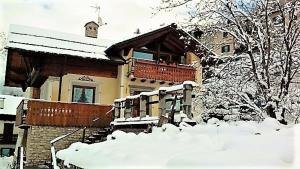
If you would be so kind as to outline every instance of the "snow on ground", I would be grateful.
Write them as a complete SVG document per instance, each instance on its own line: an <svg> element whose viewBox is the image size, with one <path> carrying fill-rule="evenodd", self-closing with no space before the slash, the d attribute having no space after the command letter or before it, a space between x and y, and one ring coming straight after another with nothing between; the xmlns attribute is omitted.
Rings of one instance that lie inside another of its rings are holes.
<svg viewBox="0 0 300 169"><path fill-rule="evenodd" d="M108 141L93 144L75 143L71 145L68 149L62 150L57 153L58 158L65 160L65 164L70 163L86 169L119 169L129 168L158 169L210 168L231 168L229 169L238 168L264 168L274 168L278 169L299 167L299 160L295 159L295 153L300 152L298 147L294 146L295 138L295 133L300 132L300 125L293 127L280 125L275 119L267 119L261 123L251 122L233 122L227 123L213 119L206 124L198 125L189 128L188 125L180 125L180 128L169 124L167 124L160 128L154 128L152 133L149 134L141 133L137 135L133 133L125 133L121 131L115 131L112 135L108 136Z"/></svg>
<svg viewBox="0 0 300 169"><path fill-rule="evenodd" d="M0 169L11 169L12 164L13 160L13 157L1 157L0 160Z"/></svg>

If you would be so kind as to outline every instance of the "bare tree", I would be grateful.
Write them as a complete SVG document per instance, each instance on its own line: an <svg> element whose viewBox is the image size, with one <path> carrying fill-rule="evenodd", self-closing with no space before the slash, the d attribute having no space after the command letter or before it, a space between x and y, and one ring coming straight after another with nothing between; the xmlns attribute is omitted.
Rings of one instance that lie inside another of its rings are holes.
<svg viewBox="0 0 300 169"><path fill-rule="evenodd" d="M248 0L205 0L201 1L191 0L161 0L160 10L175 8L183 5L189 8L189 17L186 23L181 26L191 30L196 29L200 29L206 32L220 31L229 33L240 46L241 52L233 57L238 59L230 59L230 64L226 66L229 67L237 73L239 78L235 78L230 85L234 86L237 84L242 85L237 87L230 93L223 93L223 97L230 100L232 104L245 106L264 116L266 115L281 120L287 112L293 112L288 105L296 104L293 91L298 88L293 87L293 81L299 72L300 62L299 53L300 55L299 46L300 24L299 20L300 0L258 0L254 1ZM251 95L243 90L250 87L255 90L255 95ZM235 67L230 66L235 62ZM237 67L242 69L236 71ZM228 98L231 94L235 96ZM228 83L224 86L228 87Z"/></svg>

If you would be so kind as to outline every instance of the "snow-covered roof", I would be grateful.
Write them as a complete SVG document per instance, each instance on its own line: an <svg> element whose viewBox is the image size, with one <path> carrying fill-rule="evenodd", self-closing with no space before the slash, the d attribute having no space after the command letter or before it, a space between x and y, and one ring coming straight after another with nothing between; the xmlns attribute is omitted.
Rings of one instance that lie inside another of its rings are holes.
<svg viewBox="0 0 300 169"><path fill-rule="evenodd" d="M104 52L112 43L108 40L91 38L73 34L65 33L49 30L39 28L17 25L10 25L10 28L8 38L8 43L7 48L14 48L21 49L29 51L41 52L57 54L62 54L82 57L87 58L91 58L109 60L109 59Z"/></svg>
<svg viewBox="0 0 300 169"><path fill-rule="evenodd" d="M19 97L8 95L0 95L0 98L4 98L4 109L0 109L0 114L12 115L16 115L16 110L19 105L24 98L23 97Z"/></svg>

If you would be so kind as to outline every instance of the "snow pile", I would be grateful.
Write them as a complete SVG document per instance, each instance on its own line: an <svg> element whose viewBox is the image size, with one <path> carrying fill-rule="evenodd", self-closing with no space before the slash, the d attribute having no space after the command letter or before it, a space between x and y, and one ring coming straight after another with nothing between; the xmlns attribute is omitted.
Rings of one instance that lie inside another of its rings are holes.
<svg viewBox="0 0 300 169"><path fill-rule="evenodd" d="M11 169L12 167L13 157L12 156L10 157L1 157L0 160L0 168L3 169Z"/></svg>
<svg viewBox="0 0 300 169"><path fill-rule="evenodd" d="M261 123L257 123L252 121L246 122L233 122L227 123L214 119L205 125L197 125L193 127L184 124L177 127L170 124L166 124L159 128L153 128L153 132L149 134L141 133L137 135L133 133L127 133L120 131L116 131L108 136L108 141L89 145L82 143L74 143L68 149L62 150L57 153L57 157L65 161L65 164L72 164L87 169L96 169L100 168L104 169L145 168L157 169L208 168L273 168L298 168L300 165L295 163L300 162L293 155L299 151L293 151L299 148L294 146L295 138L295 133L299 132L300 126L291 127L278 124L276 120L268 119Z"/></svg>

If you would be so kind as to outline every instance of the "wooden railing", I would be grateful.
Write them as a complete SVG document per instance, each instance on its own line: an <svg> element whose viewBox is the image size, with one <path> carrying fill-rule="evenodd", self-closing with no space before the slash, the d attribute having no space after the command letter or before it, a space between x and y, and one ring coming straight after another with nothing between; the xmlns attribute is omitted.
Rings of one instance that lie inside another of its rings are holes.
<svg viewBox="0 0 300 169"><path fill-rule="evenodd" d="M16 113L16 120L15 125L18 126L19 126L25 123L25 120L24 122L26 115L26 110L24 110L25 100L22 100L17 108Z"/></svg>
<svg viewBox="0 0 300 169"><path fill-rule="evenodd" d="M132 68L132 72L134 76L134 77L148 79L159 80L175 82L179 82L188 81L186 80L194 81L195 79L195 74L196 70L193 67L181 65L176 65L158 64L152 61L140 60L134 59L136 60L133 60Z"/></svg>
<svg viewBox="0 0 300 169"><path fill-rule="evenodd" d="M27 107L27 111L25 119L22 122L23 125L34 125L47 126L76 127L105 127L109 126L112 119L112 113L106 113L113 107L110 105L82 104L83 103L70 103L50 102L38 100L28 100ZM17 119L22 119L21 117L17 117ZM23 114L19 114L16 116L20 116ZM94 120L98 118L100 120Z"/></svg>

